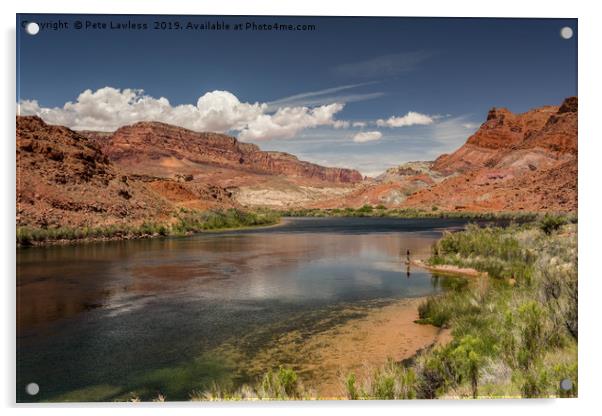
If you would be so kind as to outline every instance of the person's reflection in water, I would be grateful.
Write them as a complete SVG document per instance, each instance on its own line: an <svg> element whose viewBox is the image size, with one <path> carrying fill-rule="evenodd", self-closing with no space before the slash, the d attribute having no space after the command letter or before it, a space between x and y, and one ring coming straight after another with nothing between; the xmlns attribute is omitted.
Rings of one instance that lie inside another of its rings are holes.
<svg viewBox="0 0 602 416"><path fill-rule="evenodd" d="M406 267L406 277L409 278L410 278L410 264L408 263Z"/></svg>

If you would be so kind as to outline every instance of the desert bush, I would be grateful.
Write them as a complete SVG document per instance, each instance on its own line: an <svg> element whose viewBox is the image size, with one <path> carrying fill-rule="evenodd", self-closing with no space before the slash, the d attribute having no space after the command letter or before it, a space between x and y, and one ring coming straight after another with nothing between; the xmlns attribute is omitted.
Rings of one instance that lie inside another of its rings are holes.
<svg viewBox="0 0 602 416"><path fill-rule="evenodd" d="M472 268L487 273L492 277L501 278L512 278L522 285L528 285L532 282L534 255L530 249L523 246L516 236L526 231L522 228L517 226L511 226L507 228L497 227L480 227L474 224L469 224L464 232L446 233L432 248L429 263L433 265L446 264Z"/></svg>
<svg viewBox="0 0 602 416"><path fill-rule="evenodd" d="M356 378L353 373L348 375L345 382L347 397L351 399L374 399L378 400L407 399L412 399L416 398L416 375L413 369L401 366L389 359L383 367L375 369L371 378L367 380L365 384L362 388L358 388Z"/></svg>
<svg viewBox="0 0 602 416"><path fill-rule="evenodd" d="M439 327L448 327L452 318L458 316L463 316L469 314L477 314L480 310L479 306L472 297L472 293L468 291L462 291L449 292L446 296L431 296L418 306L419 318L418 323L429 324Z"/></svg>
<svg viewBox="0 0 602 416"><path fill-rule="evenodd" d="M207 400L211 401L256 399L263 400L296 400L308 397L301 382L296 372L290 368L280 367L276 370L268 370L260 380L254 384L244 384L237 388L233 388L232 383L212 383L209 389L204 391L195 391L190 394L191 401L203 401Z"/></svg>
<svg viewBox="0 0 602 416"><path fill-rule="evenodd" d="M544 217L540 220L539 225L542 231L549 235L550 234L557 230L562 226L568 223L568 217L561 215L552 215L546 213Z"/></svg>
<svg viewBox="0 0 602 416"><path fill-rule="evenodd" d="M416 368L417 377L416 386L417 398L424 399L433 399L444 393L447 389L457 384L457 378L446 348L436 348L418 357Z"/></svg>
<svg viewBox="0 0 602 416"><path fill-rule="evenodd" d="M374 209L372 206L373 205L366 204L356 210L357 213L365 214L372 213Z"/></svg>
<svg viewBox="0 0 602 416"><path fill-rule="evenodd" d="M458 344L450 353L453 360L456 371L460 376L460 381L467 380L470 382L473 398L477 398L478 394L478 383L481 371L486 362L486 358L483 352L483 344L480 339L472 335L467 335L459 340Z"/></svg>

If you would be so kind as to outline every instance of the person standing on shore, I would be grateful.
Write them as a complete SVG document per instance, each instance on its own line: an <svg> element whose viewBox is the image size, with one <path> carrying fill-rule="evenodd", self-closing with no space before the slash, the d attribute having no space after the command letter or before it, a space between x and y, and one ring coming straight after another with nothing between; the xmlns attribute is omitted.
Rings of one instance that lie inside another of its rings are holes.
<svg viewBox="0 0 602 416"><path fill-rule="evenodd" d="M406 254L406 261L409 265L410 261L410 251L411 250L407 249Z"/></svg>

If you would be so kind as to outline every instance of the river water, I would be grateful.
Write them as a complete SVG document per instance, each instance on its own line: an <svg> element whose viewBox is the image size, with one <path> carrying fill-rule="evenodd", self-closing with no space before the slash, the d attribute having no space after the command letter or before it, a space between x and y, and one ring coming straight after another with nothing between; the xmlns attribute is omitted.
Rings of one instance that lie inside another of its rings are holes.
<svg viewBox="0 0 602 416"><path fill-rule="evenodd" d="M424 270L405 267L405 252L408 248L414 257L427 257L432 243L447 229L462 228L463 220L368 218L295 218L277 227L221 233L206 233L184 238L168 238L19 249L17 255L17 401L64 400L92 401L124 399L134 393L144 399L154 397L159 391L171 400L186 400L191 392L206 389L214 382L234 385L254 379L258 375L250 370L252 357L288 331L302 329L309 332L322 330L321 325L336 325L337 319L324 320L325 316L349 319L336 311L355 305L377 307L399 299L429 295L443 290L440 280ZM40 385L40 393L33 397L27 395L24 388L30 381ZM273 368L281 364L274 359Z"/></svg>

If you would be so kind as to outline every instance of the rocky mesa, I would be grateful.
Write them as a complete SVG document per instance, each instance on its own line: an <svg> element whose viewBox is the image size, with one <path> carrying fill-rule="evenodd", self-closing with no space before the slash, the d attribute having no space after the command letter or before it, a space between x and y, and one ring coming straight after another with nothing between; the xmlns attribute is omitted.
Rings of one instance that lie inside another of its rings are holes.
<svg viewBox="0 0 602 416"><path fill-rule="evenodd" d="M197 187L210 184L228 191L235 202L244 206L282 208L309 204L322 199L327 195L345 195L364 179L358 170L326 167L300 160L296 157L286 153L260 150L257 145L241 142L230 136L216 133L198 132L159 122L140 122L129 126L125 126L110 134L95 132L81 132L97 143L107 157L122 171L130 175L150 178L175 179L181 182L183 187ZM156 184L155 187L164 187L166 184Z"/></svg>
<svg viewBox="0 0 602 416"><path fill-rule="evenodd" d="M210 185L184 188L178 181L165 178L145 177L128 175L117 167L94 141L88 137L65 127L48 125L40 118L33 116L18 116L16 120L16 157L17 179L16 193L17 209L17 225L37 228L78 227L89 227L122 224L136 225L146 221L168 221L178 201L193 201L205 208L229 206L235 205L226 190Z"/></svg>
<svg viewBox="0 0 602 416"><path fill-rule="evenodd" d="M190 171L193 175L195 170L202 171L209 167L233 169L243 172L273 175L282 175L288 178L301 178L332 183L358 183L364 178L357 170L325 167L300 160L296 157L287 153L263 151L256 145L242 142L231 136L216 133L196 132L168 124L156 122L140 122L119 129L108 137L92 132L84 133L99 143L104 153L113 161L129 169L138 169L140 164L150 165L160 173L172 174L176 171Z"/></svg>
<svg viewBox="0 0 602 416"><path fill-rule="evenodd" d="M17 227L50 228L68 227L75 228L114 225L138 225L145 221L170 222L177 208L190 208L200 210L241 207L240 201L251 206L279 206L317 199L333 192L346 192L363 179L359 172L349 169L329 168L298 160L295 156L277 152L264 152L252 144L242 143L230 136L213 133L199 133L162 123L143 122L121 128L113 133L74 131L65 127L46 124L41 118L33 116L17 116L16 123L17 200Z"/></svg>
<svg viewBox="0 0 602 416"><path fill-rule="evenodd" d="M506 109L490 109L486 120L475 134L468 138L467 142L454 153L440 156L432 166L432 170L447 177L433 186L419 191L409 196L404 205L426 208L433 206L454 210L492 211L496 210L515 211L551 211L568 212L577 210L577 170L578 102L577 97L569 97L559 106L545 106L520 114L515 114Z"/></svg>
<svg viewBox="0 0 602 416"><path fill-rule="evenodd" d="M569 212L577 210L577 163L578 97L569 97L558 106L543 106L518 115L504 108L492 108L480 128L455 152L442 155L432 162L409 162L388 170L374 179L366 180L351 193L315 202L312 207L329 208L360 207L365 204L385 206L391 208L416 208L428 210L439 209L450 211L514 211Z"/></svg>

